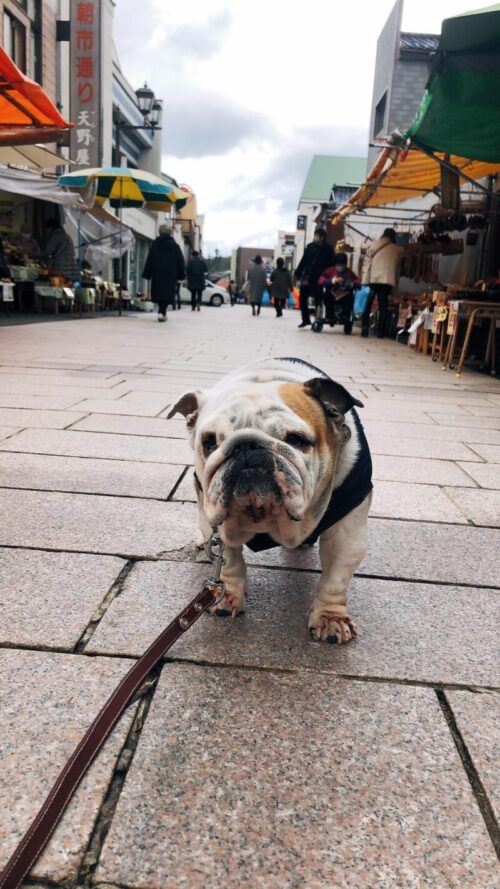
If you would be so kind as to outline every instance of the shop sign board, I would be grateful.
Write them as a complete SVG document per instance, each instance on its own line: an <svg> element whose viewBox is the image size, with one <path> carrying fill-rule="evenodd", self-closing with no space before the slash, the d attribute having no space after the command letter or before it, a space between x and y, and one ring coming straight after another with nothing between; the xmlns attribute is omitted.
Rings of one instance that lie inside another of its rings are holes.
<svg viewBox="0 0 500 889"><path fill-rule="evenodd" d="M70 0L70 77L71 99L70 115L74 126L71 132L71 157L79 166L96 167L100 165L101 82L101 0Z"/></svg>
<svg viewBox="0 0 500 889"><path fill-rule="evenodd" d="M305 230L307 225L307 216L305 215L298 215L297 220L297 230Z"/></svg>

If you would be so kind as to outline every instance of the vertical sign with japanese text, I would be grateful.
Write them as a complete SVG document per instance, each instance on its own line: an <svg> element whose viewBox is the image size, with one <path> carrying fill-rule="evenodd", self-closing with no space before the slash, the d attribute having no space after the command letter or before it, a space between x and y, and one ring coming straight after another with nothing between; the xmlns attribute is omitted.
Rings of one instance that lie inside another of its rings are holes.
<svg viewBox="0 0 500 889"><path fill-rule="evenodd" d="M70 63L71 117L74 127L71 132L71 159L80 166L89 167L96 167L100 165L101 86L100 44L101 40L101 0L71 0L70 9Z"/></svg>

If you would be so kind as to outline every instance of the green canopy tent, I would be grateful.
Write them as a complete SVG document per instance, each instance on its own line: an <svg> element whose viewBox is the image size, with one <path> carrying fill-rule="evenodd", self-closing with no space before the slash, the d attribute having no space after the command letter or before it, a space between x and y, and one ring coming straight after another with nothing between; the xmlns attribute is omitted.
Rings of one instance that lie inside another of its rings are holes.
<svg viewBox="0 0 500 889"><path fill-rule="evenodd" d="M425 151L437 151L492 163L500 162L500 4L491 6L445 20L431 74L424 96L414 121L405 136L411 140L412 145Z"/></svg>

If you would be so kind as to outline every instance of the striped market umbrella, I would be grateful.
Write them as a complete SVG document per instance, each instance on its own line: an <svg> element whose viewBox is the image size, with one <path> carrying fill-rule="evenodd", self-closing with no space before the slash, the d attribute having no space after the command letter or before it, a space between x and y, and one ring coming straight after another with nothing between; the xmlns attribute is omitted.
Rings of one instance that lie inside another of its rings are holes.
<svg viewBox="0 0 500 889"><path fill-rule="evenodd" d="M142 207L146 209L167 212L175 205L180 210L190 197L175 184L143 170L124 167L103 166L99 168L84 169L63 175L59 178L59 184L74 190L83 191L96 187L95 203L103 205L107 199L113 208Z"/></svg>

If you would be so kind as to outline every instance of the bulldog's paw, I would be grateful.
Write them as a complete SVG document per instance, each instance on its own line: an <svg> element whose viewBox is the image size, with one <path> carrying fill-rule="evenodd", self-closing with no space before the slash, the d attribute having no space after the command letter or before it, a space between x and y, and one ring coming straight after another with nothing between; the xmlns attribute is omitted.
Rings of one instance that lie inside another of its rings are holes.
<svg viewBox="0 0 500 889"><path fill-rule="evenodd" d="M224 598L218 603L210 608L210 612L220 617L225 617L230 616L234 619L238 614L244 611L245 605L245 588L232 585L226 587Z"/></svg>
<svg viewBox="0 0 500 889"><path fill-rule="evenodd" d="M332 644L340 644L348 642L353 638L358 635L358 631L352 620L347 613L342 614L333 610L329 611L324 610L318 611L312 609L310 613L308 625L310 634L315 641L327 641Z"/></svg>

